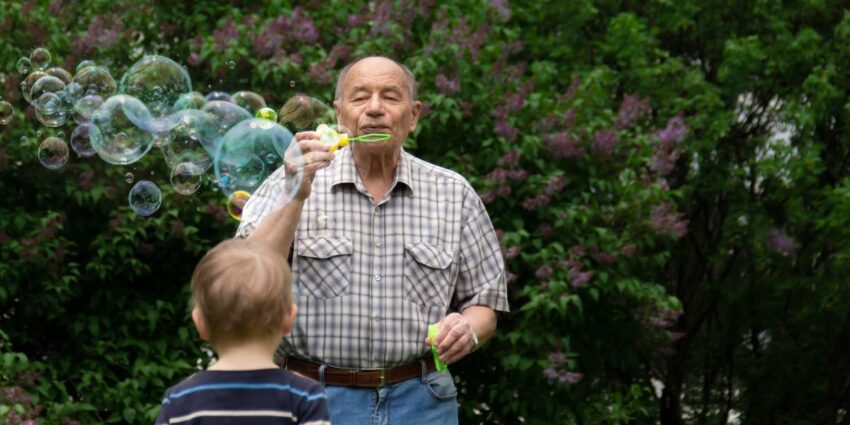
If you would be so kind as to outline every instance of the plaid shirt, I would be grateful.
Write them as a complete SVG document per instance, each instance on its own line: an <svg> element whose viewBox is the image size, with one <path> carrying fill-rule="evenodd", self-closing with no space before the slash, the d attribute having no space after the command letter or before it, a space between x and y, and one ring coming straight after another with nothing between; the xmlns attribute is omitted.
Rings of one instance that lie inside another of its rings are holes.
<svg viewBox="0 0 850 425"><path fill-rule="evenodd" d="M383 368L406 364L426 354L429 349L425 342L428 324L440 321L450 310L461 311L470 306L483 305L498 311L508 311L504 264L496 234L482 202L468 182L458 174L426 162L402 151L393 183L377 206L356 172L350 149L338 151L331 166L318 171L295 233L293 271L299 311L291 334L284 339L283 348L286 353L339 367L360 368ZM248 236L273 209L279 192L273 188L284 187L282 167L264 182L245 206L237 237Z"/></svg>

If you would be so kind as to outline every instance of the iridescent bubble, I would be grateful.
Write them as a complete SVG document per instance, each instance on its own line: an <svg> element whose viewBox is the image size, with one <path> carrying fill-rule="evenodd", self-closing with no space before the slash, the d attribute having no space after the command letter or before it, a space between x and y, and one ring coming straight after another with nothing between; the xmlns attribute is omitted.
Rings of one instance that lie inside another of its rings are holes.
<svg viewBox="0 0 850 425"><path fill-rule="evenodd" d="M135 124L128 116L143 116L147 113L145 106L136 98L124 95L116 95L106 100L101 107L96 110L92 116L91 122L99 128L101 137L92 139L92 144L100 157L108 163L122 165L132 163L142 158L152 147L154 139L152 135Z"/></svg>
<svg viewBox="0 0 850 425"><path fill-rule="evenodd" d="M83 123L76 127L71 134L70 140L71 148L81 157L91 157L95 155L96 151L92 145L91 140L100 137L99 130L97 127L89 123Z"/></svg>
<svg viewBox="0 0 850 425"><path fill-rule="evenodd" d="M33 67L37 70L43 70L47 68L50 64L51 60L51 55L49 51L42 47L34 49L29 58Z"/></svg>
<svg viewBox="0 0 850 425"><path fill-rule="evenodd" d="M182 94L174 104L174 110L177 111L187 109L201 109L204 105L206 101L201 93L196 91L191 92Z"/></svg>
<svg viewBox="0 0 850 425"><path fill-rule="evenodd" d="M240 190L232 193L228 198L227 206L226 207L229 215L237 221L241 221L244 207L247 203L251 196L251 194L245 191Z"/></svg>
<svg viewBox="0 0 850 425"><path fill-rule="evenodd" d="M0 101L0 125L6 125L10 123L13 119L14 115L14 108L12 104L6 101Z"/></svg>
<svg viewBox="0 0 850 425"><path fill-rule="evenodd" d="M97 95L104 99L108 98L116 92L117 86L113 78L106 67L102 66L88 66L78 71L71 82L78 84L81 95Z"/></svg>
<svg viewBox="0 0 850 425"><path fill-rule="evenodd" d="M177 192L182 195L190 195L198 190L203 180L203 175L204 171L199 168L194 164L190 162L184 162L177 165L172 171L170 180L172 185Z"/></svg>
<svg viewBox="0 0 850 425"><path fill-rule="evenodd" d="M31 87L30 98L37 101L44 93L57 93L65 88L65 84L59 78L48 75L41 78Z"/></svg>
<svg viewBox="0 0 850 425"><path fill-rule="evenodd" d="M305 95L298 95L289 99L280 110L277 121L294 133L304 131L314 130L321 124L336 124L336 118L334 110L319 100Z"/></svg>
<svg viewBox="0 0 850 425"><path fill-rule="evenodd" d="M264 107L256 111L255 116L259 118L275 122L277 119L277 115L273 109L266 107Z"/></svg>
<svg viewBox="0 0 850 425"><path fill-rule="evenodd" d="M37 100L30 97L32 87L35 85L38 80L44 77L49 76L45 73L40 71L35 71L30 74L22 81L20 85L23 97L30 104Z"/></svg>
<svg viewBox="0 0 850 425"><path fill-rule="evenodd" d="M253 115L259 110L266 107L266 103L262 96L256 93L248 91L238 91L232 95L232 102L243 108Z"/></svg>
<svg viewBox="0 0 850 425"><path fill-rule="evenodd" d="M48 92L44 92L34 104L36 118L39 122L48 127L59 127L67 121L68 117L68 106L64 100L56 93ZM44 77L48 79L53 77Z"/></svg>
<svg viewBox="0 0 850 425"><path fill-rule="evenodd" d="M75 73L79 73L82 69L92 66L94 66L97 64L92 60L84 60L79 63L75 69Z"/></svg>
<svg viewBox="0 0 850 425"><path fill-rule="evenodd" d="M208 102L214 101L218 101L233 102L231 95L225 92L221 91L214 91L207 94L204 100Z"/></svg>
<svg viewBox="0 0 850 425"><path fill-rule="evenodd" d="M161 148L169 167L173 169L181 163L191 163L202 172L206 171L212 164L211 153L215 152L221 136L218 132L218 125L212 117L205 112L193 109L185 109L174 114L177 124L172 130L160 136Z"/></svg>
<svg viewBox="0 0 850 425"><path fill-rule="evenodd" d="M276 169L282 164L285 152L289 149L290 158L295 159L300 158L300 152L296 145L292 144L292 134L285 128L271 121L256 118L239 123L228 131L222 139L218 150L214 157L214 166L216 178L224 193L228 195L240 190L252 192ZM294 173L292 181L300 181L301 173ZM288 190L285 195L291 197L292 193Z"/></svg>
<svg viewBox="0 0 850 425"><path fill-rule="evenodd" d="M164 56L151 55L144 57L138 61L125 73L120 82L120 92L137 98L145 104L153 117L158 118L174 112L174 106L181 95L192 92L191 80L187 71L174 61Z"/></svg>
<svg viewBox="0 0 850 425"><path fill-rule="evenodd" d="M58 67L52 67L44 71L49 75L55 77L59 79L66 85L72 81L73 77L69 72L62 68Z"/></svg>
<svg viewBox="0 0 850 425"><path fill-rule="evenodd" d="M290 87L293 88L295 87L296 83L294 80L291 80L289 83Z"/></svg>
<svg viewBox="0 0 850 425"><path fill-rule="evenodd" d="M81 86L77 83L72 80L72 82L66 85L65 90L68 96L74 103L81 98L84 97L84 94Z"/></svg>
<svg viewBox="0 0 850 425"><path fill-rule="evenodd" d="M229 67L231 70L235 69L236 65L235 61L231 61L233 60L227 62L228 69Z"/></svg>
<svg viewBox="0 0 850 425"><path fill-rule="evenodd" d="M128 198L130 207L140 216L150 216L158 210L161 204L162 198L161 190L153 183L147 180L139 180L130 190Z"/></svg>
<svg viewBox="0 0 850 425"><path fill-rule="evenodd" d="M211 115L218 125L219 134L223 135L231 128L241 122L252 118L251 114L244 109L233 103L224 101L212 101L206 103L201 110Z"/></svg>
<svg viewBox="0 0 850 425"><path fill-rule="evenodd" d="M40 145L38 149L38 158L40 163L46 168L54 170L61 168L68 161L69 155L69 150L67 144L61 139L57 137L47 137Z"/></svg>
<svg viewBox="0 0 850 425"><path fill-rule="evenodd" d="M18 59L16 65L16 69L20 75L24 75L28 74L31 70L32 66L30 59L26 57L22 57Z"/></svg>
<svg viewBox="0 0 850 425"><path fill-rule="evenodd" d="M124 180L129 184L133 183L134 179L134 175L130 172L126 172L124 176Z"/></svg>
<svg viewBox="0 0 850 425"><path fill-rule="evenodd" d="M92 116L97 109L103 104L103 100L100 96L94 95L88 95L78 99L74 105L74 119L79 124L90 122Z"/></svg>

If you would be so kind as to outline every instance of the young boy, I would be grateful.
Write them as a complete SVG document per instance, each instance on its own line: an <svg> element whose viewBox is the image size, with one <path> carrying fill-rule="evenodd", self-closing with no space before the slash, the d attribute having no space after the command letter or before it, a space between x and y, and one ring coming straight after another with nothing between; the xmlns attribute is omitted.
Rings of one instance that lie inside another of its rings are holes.
<svg viewBox="0 0 850 425"><path fill-rule="evenodd" d="M201 337L209 341L218 355L218 361L206 370L195 374L166 391L156 424L210 425L215 424L300 424L320 425L330 423L326 397L323 389L319 383L279 368L272 359L282 335L291 330L297 309L293 302L290 270L285 259L273 250L260 243L239 239L222 242L204 256L195 269L191 282L193 305L192 318Z"/></svg>

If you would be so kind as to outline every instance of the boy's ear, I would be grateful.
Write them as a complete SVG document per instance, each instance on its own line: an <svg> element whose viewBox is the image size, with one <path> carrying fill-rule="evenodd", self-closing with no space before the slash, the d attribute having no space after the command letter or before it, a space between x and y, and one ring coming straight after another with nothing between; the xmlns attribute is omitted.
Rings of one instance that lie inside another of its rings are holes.
<svg viewBox="0 0 850 425"><path fill-rule="evenodd" d="M287 312L285 312L282 321L282 325L281 329L282 335L288 335L290 332L294 323L295 317L297 313L297 307L293 302Z"/></svg>
<svg viewBox="0 0 850 425"><path fill-rule="evenodd" d="M192 318L200 337L204 340L209 341L209 336L208 331L204 322L202 314L199 308L195 307L192 312Z"/></svg>

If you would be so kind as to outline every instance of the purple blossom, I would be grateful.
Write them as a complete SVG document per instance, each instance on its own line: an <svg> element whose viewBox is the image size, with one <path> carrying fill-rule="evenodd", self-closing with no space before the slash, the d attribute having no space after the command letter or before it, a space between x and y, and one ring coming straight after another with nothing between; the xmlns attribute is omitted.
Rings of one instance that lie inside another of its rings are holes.
<svg viewBox="0 0 850 425"><path fill-rule="evenodd" d="M274 56L281 48L284 42L284 36L269 29L268 29L252 39L252 51L258 56L262 58L266 58Z"/></svg>
<svg viewBox="0 0 850 425"><path fill-rule="evenodd" d="M671 327L674 325L671 321L661 317L654 317L649 319L649 323L653 328L660 329L666 329Z"/></svg>
<svg viewBox="0 0 850 425"><path fill-rule="evenodd" d="M581 83L581 78L577 75L573 75L570 85L567 90L563 97L564 102L568 102L572 100L575 95L580 87Z"/></svg>
<svg viewBox="0 0 850 425"><path fill-rule="evenodd" d="M508 22L512 16L512 12L510 8L507 0L490 0L491 5L496 11L502 23Z"/></svg>
<svg viewBox="0 0 850 425"><path fill-rule="evenodd" d="M542 238L546 239L551 237L554 231L554 230L550 224L546 223L544 223L539 226L536 230L536 234L540 236Z"/></svg>
<svg viewBox="0 0 850 425"><path fill-rule="evenodd" d="M560 349L553 352L549 355L548 359L550 366L555 367L559 367L563 365L566 361L566 357Z"/></svg>
<svg viewBox="0 0 850 425"><path fill-rule="evenodd" d="M504 138L508 141L511 142L515 141L517 134L517 130L508 123L504 121L500 121L495 124L494 131L495 134Z"/></svg>
<svg viewBox="0 0 850 425"><path fill-rule="evenodd" d="M289 21L290 31L291 37L295 40L307 43L316 43L319 39L319 31L315 26L313 20L308 16L304 15L304 9L300 6L295 8Z"/></svg>
<svg viewBox="0 0 850 425"><path fill-rule="evenodd" d="M506 277L506 283L509 284L515 283L519 276L511 272L507 272Z"/></svg>
<svg viewBox="0 0 850 425"><path fill-rule="evenodd" d="M575 259L564 259L559 261L558 266L563 269L580 271L583 266L581 262Z"/></svg>
<svg viewBox="0 0 850 425"><path fill-rule="evenodd" d="M458 93L460 91L461 85L460 81L457 75L454 75L451 79L447 78L444 74L438 74L435 80L435 84L442 94L451 95Z"/></svg>
<svg viewBox="0 0 850 425"><path fill-rule="evenodd" d="M503 184L507 182L508 172L505 168L497 167L488 175L488 179L492 181L497 184Z"/></svg>
<svg viewBox="0 0 850 425"><path fill-rule="evenodd" d="M194 53L191 53L187 59L187 62L190 66L195 67L199 66L202 60L198 54L193 52Z"/></svg>
<svg viewBox="0 0 850 425"><path fill-rule="evenodd" d="M511 195L512 191L510 186L506 184L503 184L498 187L496 191L498 196L505 198L509 197Z"/></svg>
<svg viewBox="0 0 850 425"><path fill-rule="evenodd" d="M684 236L687 232L688 220L684 218L683 214L673 212L669 203L665 202L652 208L650 216L651 227L658 233L678 238Z"/></svg>
<svg viewBox="0 0 850 425"><path fill-rule="evenodd" d="M177 29L177 25L171 22L165 21L163 21L160 25L160 30L164 38L165 37L170 37Z"/></svg>
<svg viewBox="0 0 850 425"><path fill-rule="evenodd" d="M607 265L615 264L617 262L618 258L617 254L604 252L600 252L596 254L596 259L600 264Z"/></svg>
<svg viewBox="0 0 850 425"><path fill-rule="evenodd" d="M585 154L581 141L570 134L565 132L560 133L544 135L543 140L547 142L547 148L552 155L557 159L572 158L582 158Z"/></svg>
<svg viewBox="0 0 850 425"><path fill-rule="evenodd" d="M660 140L660 145L674 145L680 143L683 139L688 130L688 126L684 122L683 116L680 113L669 120L667 125L664 129L659 131L657 134Z"/></svg>
<svg viewBox="0 0 850 425"><path fill-rule="evenodd" d="M511 150L506 153L497 161L498 165L506 167L513 168L517 166L518 164L520 153L516 150Z"/></svg>
<svg viewBox="0 0 850 425"><path fill-rule="evenodd" d="M54 0L50 2L48 10L51 15L54 16L58 16L64 7L63 1L61 0Z"/></svg>
<svg viewBox="0 0 850 425"><path fill-rule="evenodd" d="M594 273L592 271L582 272L576 269L571 269L569 275L570 285L575 288L580 288L586 285L592 277Z"/></svg>
<svg viewBox="0 0 850 425"><path fill-rule="evenodd" d="M573 258L580 258L584 256L586 252L584 246L580 244L576 244L576 245L571 246L568 251L570 257Z"/></svg>
<svg viewBox="0 0 850 425"><path fill-rule="evenodd" d="M633 257L636 251L636 245L632 243L628 243L621 248L621 252L623 256L629 258Z"/></svg>
<svg viewBox="0 0 850 425"><path fill-rule="evenodd" d="M562 384L575 384L579 382L584 378L584 374L580 373L572 372L563 372L560 376L558 381Z"/></svg>
<svg viewBox="0 0 850 425"><path fill-rule="evenodd" d="M235 23L232 18L228 18L221 26L213 30L212 34L214 41L214 48L216 52L222 52L229 46L230 42L238 38L239 34Z"/></svg>
<svg viewBox="0 0 850 425"><path fill-rule="evenodd" d="M515 258L520 254L521 250L519 246L513 246L506 249L504 255L505 259L511 259Z"/></svg>
<svg viewBox="0 0 850 425"><path fill-rule="evenodd" d="M550 366L543 370L543 376L548 380L553 382L558 380L558 379L560 375L556 369Z"/></svg>
<svg viewBox="0 0 850 425"><path fill-rule="evenodd" d="M526 44L525 41L520 40L509 43L505 44L502 48L502 55L505 57L513 55L520 52Z"/></svg>
<svg viewBox="0 0 850 425"><path fill-rule="evenodd" d="M528 175L528 171L521 169L514 169L516 170L512 170L508 173L511 179L521 182L527 179Z"/></svg>
<svg viewBox="0 0 850 425"><path fill-rule="evenodd" d="M544 194L540 194L533 197L528 197L523 200L522 205L525 209L532 211L536 210L542 207L547 205L550 201L550 197Z"/></svg>
<svg viewBox="0 0 850 425"><path fill-rule="evenodd" d="M506 96L505 103L508 111L513 112L520 111L525 103L525 95L522 93L511 93Z"/></svg>
<svg viewBox="0 0 850 425"><path fill-rule="evenodd" d="M548 179L544 192L547 195L551 196L560 192L564 189L566 185L566 181L565 177L561 176L555 176Z"/></svg>
<svg viewBox="0 0 850 425"><path fill-rule="evenodd" d="M775 228L768 231L766 237L766 244L768 248L778 253L785 255L793 252L796 248L796 244L792 238L790 238L784 230Z"/></svg>
<svg viewBox="0 0 850 425"><path fill-rule="evenodd" d="M118 42L123 26L122 20L113 15L100 15L93 18L88 27L86 32L77 45L82 53L88 53L96 49L105 49L110 47Z"/></svg>
<svg viewBox="0 0 850 425"><path fill-rule="evenodd" d="M537 279L543 280L549 278L553 274L553 270L550 266L546 265L544 265L540 267L535 271L535 277L539 278Z"/></svg>
<svg viewBox="0 0 850 425"><path fill-rule="evenodd" d="M390 21L392 10L392 2L388 0L384 0L376 4L374 14L375 18L371 32L372 35L381 34L389 34L388 22Z"/></svg>
<svg viewBox="0 0 850 425"><path fill-rule="evenodd" d="M480 196L482 201L486 204L488 204L492 202L496 199L496 192L492 190L485 190Z"/></svg>
<svg viewBox="0 0 850 425"><path fill-rule="evenodd" d="M591 145L591 151L595 154L603 159L608 159L614 151L618 140L616 131L612 129L605 129L597 132Z"/></svg>
<svg viewBox="0 0 850 425"><path fill-rule="evenodd" d="M624 97L619 110L615 125L619 129L627 129L633 127L640 118L650 112L650 104L649 99L642 99L636 94L631 94Z"/></svg>
<svg viewBox="0 0 850 425"><path fill-rule="evenodd" d="M458 103L463 117L471 117L473 114L473 110L474 106L473 102L469 101L462 101Z"/></svg>

